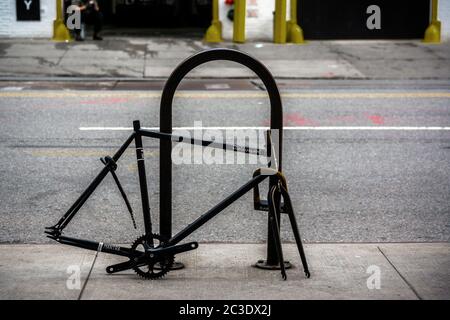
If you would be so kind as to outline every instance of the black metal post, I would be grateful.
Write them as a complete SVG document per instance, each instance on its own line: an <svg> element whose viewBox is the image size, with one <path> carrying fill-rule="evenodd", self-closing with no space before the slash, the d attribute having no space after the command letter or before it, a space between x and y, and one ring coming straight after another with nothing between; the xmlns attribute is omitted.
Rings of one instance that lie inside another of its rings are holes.
<svg viewBox="0 0 450 320"><path fill-rule="evenodd" d="M146 236L147 235L152 233L152 226L151 221L149 200L145 168L144 156L142 140L142 136L140 132L140 122L137 120L133 122L133 126L135 133L135 145L137 161L139 179L141 196L142 203L143 217Z"/></svg>
<svg viewBox="0 0 450 320"><path fill-rule="evenodd" d="M274 221L280 221L281 217L280 210L277 210L271 213L270 210L272 210L269 205L268 226L267 253L267 261L259 260L256 264L257 267L264 269L277 269L282 267L279 264L279 258L278 254L273 254L278 252L278 248L277 243L272 239L276 239L277 234L273 232L275 230L273 225ZM268 155L271 162L269 166L276 169L278 165L278 156L275 151L273 147L272 140L272 136L270 131L267 132L266 146ZM269 180L269 190L273 188L273 187L278 181L276 177L272 176ZM280 206L280 197L276 197L274 205L279 209ZM285 266L285 268L289 268L290 266L288 262ZM280 228L281 223L280 223L275 226L277 228ZM270 203L268 198L268 203ZM271 217L272 214L273 219Z"/></svg>
<svg viewBox="0 0 450 320"><path fill-rule="evenodd" d="M244 65L254 72L262 81L266 88L269 96L271 108L271 119L270 128L273 130L278 130L278 167L281 172L282 154L282 144L283 126L282 103L278 88L274 79L269 70L259 61L245 53L232 49L218 48L203 51L192 56L182 62L172 73L169 77L163 89L160 106L160 132L165 133L172 134L172 107L174 94L179 84L186 74L198 66L207 62L221 60L232 61ZM172 146L171 141L165 140L160 140L160 234L165 237L172 237L172 162L171 158ZM276 268L278 265L276 248L273 242L273 235L270 221L268 217L268 235L267 260L262 264L258 263L258 266L265 266L269 265ZM270 179L269 185L273 185L275 179Z"/></svg>

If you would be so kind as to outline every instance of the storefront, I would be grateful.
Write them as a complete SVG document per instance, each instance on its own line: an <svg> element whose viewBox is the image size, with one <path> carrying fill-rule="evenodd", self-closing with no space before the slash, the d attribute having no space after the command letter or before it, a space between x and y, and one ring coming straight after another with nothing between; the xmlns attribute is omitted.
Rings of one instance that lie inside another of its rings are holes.
<svg viewBox="0 0 450 320"><path fill-rule="evenodd" d="M430 21L430 0L411 1L407 0L347 0L343 1L329 0L298 0L297 9L297 19L306 40L329 39L421 39ZM104 16L105 28L112 34L125 29L144 30L161 30L161 34L171 29L178 30L182 36L182 30L197 30L197 34L200 38L211 23L212 15L212 0L97 0ZM56 14L56 0L3 0L0 9L0 37L34 37L51 38ZM281 0L246 0L245 13L245 39L251 41L271 41L273 37L275 3ZM225 41L232 41L233 25L229 14L235 5L232 0L218 0L219 11L218 16L223 27L222 34ZM450 35L450 0L439 0L438 17L442 24L442 39L448 39ZM286 12L286 20L290 19L290 0L283 0ZM67 6L72 0L61 0Z"/></svg>
<svg viewBox="0 0 450 320"><path fill-rule="evenodd" d="M112 32L127 28L145 29L154 28L195 28L199 28L199 35L208 27L211 20L211 0L97 0L103 14L106 28ZM51 38L53 31L53 22L56 17L56 0L3 0L0 9L0 37L38 37ZM71 0L62 0L65 8L71 4Z"/></svg>

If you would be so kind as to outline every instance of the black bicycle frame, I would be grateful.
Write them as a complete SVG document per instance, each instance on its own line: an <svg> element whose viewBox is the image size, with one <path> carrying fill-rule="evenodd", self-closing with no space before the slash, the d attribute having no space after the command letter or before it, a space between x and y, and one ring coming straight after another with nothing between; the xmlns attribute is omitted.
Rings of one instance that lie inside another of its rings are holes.
<svg viewBox="0 0 450 320"><path fill-rule="evenodd" d="M117 162L134 139L137 162L145 232L146 236L152 234L152 225L145 168L142 137L148 137L217 148L239 152L263 155L263 150L256 148L245 147L212 141L189 138L177 135L142 129L139 121L133 121L133 127L134 131L125 142L113 156L101 159L105 166L92 182L63 216L54 226L46 228L48 237L61 243L96 251L114 254L131 258L142 259L142 252L127 248L106 243L68 237L62 235L63 230L73 218L89 197L110 171L113 175L114 179L126 203L134 222L132 210L124 191L117 177L114 172L117 167ZM194 249L199 245L195 242L181 245L176 245L249 191L254 189L254 209L268 211L283 277L286 278L284 268L279 229L279 212L288 213L305 270L305 274L309 275L302 246L286 185L285 179L276 166L277 162L271 141L270 131L268 131L265 156L270 158L269 168L259 168L250 180L234 192L169 239L165 241L158 247L154 248L152 242L149 252L156 254L163 251L167 254L179 253ZM271 186L267 202L262 201L259 196L259 184L269 177L278 183ZM127 268L134 262L125 262L118 265L108 267L109 272L121 271ZM286 206L279 201L282 195L286 201ZM275 165L275 169L270 167Z"/></svg>
<svg viewBox="0 0 450 320"><path fill-rule="evenodd" d="M245 147L212 141L189 138L172 134L168 134L155 131L141 129L139 121L134 121L133 124L134 131L126 141L112 157L113 163L117 162L134 139L135 145L139 179L143 214L144 225L146 234L152 234L152 224L151 219L145 168L142 136L177 142L194 144L238 152L249 153L259 155L263 155L263 150L256 148ZM92 182L63 216L58 223L51 227L47 228L49 237L62 243L87 249L127 256L134 255L131 249L121 247L83 239L79 239L63 236L61 235L63 230L73 218L89 197L112 169L106 165ZM243 195L254 188L268 177L268 175L260 175L253 178L240 188L211 209L202 215L196 220L167 241L163 246L171 246L180 242Z"/></svg>

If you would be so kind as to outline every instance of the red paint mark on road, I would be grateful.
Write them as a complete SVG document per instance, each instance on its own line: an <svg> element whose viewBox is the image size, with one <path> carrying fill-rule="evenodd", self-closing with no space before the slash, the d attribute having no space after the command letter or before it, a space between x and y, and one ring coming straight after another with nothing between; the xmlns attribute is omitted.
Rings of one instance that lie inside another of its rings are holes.
<svg viewBox="0 0 450 320"><path fill-rule="evenodd" d="M379 115L369 115L368 117L371 122L376 125L383 125L385 123L384 119L385 118Z"/></svg>
<svg viewBox="0 0 450 320"><path fill-rule="evenodd" d="M289 113L284 116L284 124L288 125L307 126L315 125L315 121L312 120L304 117L300 114L296 113Z"/></svg>
<svg viewBox="0 0 450 320"><path fill-rule="evenodd" d="M80 102L82 104L112 104L125 102L129 101L129 98L112 97L110 98L105 98L93 100L88 100Z"/></svg>

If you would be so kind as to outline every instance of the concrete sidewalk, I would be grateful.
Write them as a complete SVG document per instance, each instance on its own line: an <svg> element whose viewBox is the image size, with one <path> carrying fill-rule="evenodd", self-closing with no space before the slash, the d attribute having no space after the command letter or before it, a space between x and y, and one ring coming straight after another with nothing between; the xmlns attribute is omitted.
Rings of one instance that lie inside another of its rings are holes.
<svg viewBox="0 0 450 320"><path fill-rule="evenodd" d="M183 60L196 52L213 47L227 47L244 51L261 60L277 78L296 79L362 79L450 79L450 41L437 45L423 44L420 40L402 41L312 41L302 45L278 45L271 43L248 43L244 44L224 43L215 45L207 44L197 39L181 38L145 38L144 37L108 37L103 41L93 41L62 43L57 43L44 39L0 39L0 79L24 78L28 80L53 77L160 79L167 78L175 67ZM202 78L237 78L254 76L250 71L234 63L221 61L204 65L192 71L187 77Z"/></svg>
<svg viewBox="0 0 450 320"><path fill-rule="evenodd" d="M312 275L309 280L304 277L296 249L293 244L284 244L285 257L296 266L288 271L288 281L282 281L279 271L263 271L250 266L263 256L266 248L263 244L200 244L200 248L177 258L188 266L184 270L170 272L164 279L153 281L143 280L131 271L110 275L105 272L106 266L123 261L120 257L101 253L96 257L96 252L60 245L30 245L24 244L0 245L0 299L284 299L450 299L450 243L401 243L355 244L307 244L305 248ZM67 282L70 276L76 275L76 270L80 270L81 279L79 288L68 289ZM379 270L379 289L373 280Z"/></svg>

